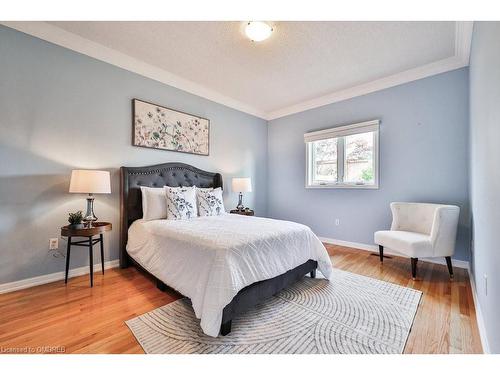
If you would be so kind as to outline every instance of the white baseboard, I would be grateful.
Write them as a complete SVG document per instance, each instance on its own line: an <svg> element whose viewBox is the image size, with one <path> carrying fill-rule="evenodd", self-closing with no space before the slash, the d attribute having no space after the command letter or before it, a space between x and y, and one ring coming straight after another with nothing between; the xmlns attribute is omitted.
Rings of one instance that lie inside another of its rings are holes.
<svg viewBox="0 0 500 375"><path fill-rule="evenodd" d="M373 245L346 241L329 238L323 237L318 237L321 241L326 243L331 244L353 248L378 253L378 245ZM419 258L419 262L420 260L436 264L446 265L446 262L444 258ZM453 266L458 268L469 269L469 262L460 260L452 259ZM384 254L398 256L404 256L395 252L388 251L384 249Z"/></svg>
<svg viewBox="0 0 500 375"><path fill-rule="evenodd" d="M476 318L478 326L482 347L484 354L490 354L489 343L487 337L487 333L481 308L478 299L477 295L477 291L475 281L470 268L468 270L471 286L476 315Z"/></svg>
<svg viewBox="0 0 500 375"><path fill-rule="evenodd" d="M0 284L0 294L6 293L39 285L61 280L64 280L65 276L65 271L54 273L21 280L2 284ZM68 270L69 272L68 277L72 277L84 275L89 273L89 266L84 266ZM119 266L119 260L112 260L104 263L105 269L115 268ZM99 272L101 268L101 263L97 263L99 264L94 264L94 272Z"/></svg>

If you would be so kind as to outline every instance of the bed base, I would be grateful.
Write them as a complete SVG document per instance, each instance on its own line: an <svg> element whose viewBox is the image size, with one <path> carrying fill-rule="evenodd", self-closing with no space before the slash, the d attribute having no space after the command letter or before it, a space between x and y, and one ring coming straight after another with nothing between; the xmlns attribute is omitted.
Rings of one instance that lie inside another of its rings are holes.
<svg viewBox="0 0 500 375"><path fill-rule="evenodd" d="M220 333L220 335L225 336L227 335L231 332L232 320L230 320L226 322L221 324Z"/></svg>
<svg viewBox="0 0 500 375"><path fill-rule="evenodd" d="M240 290L230 303L224 308L220 333L223 337L231 332L231 324L234 317L246 311L260 303L266 299L276 294L288 286L302 279L308 272L312 278L316 278L317 261L311 259L301 265L279 276L254 283Z"/></svg>
<svg viewBox="0 0 500 375"><path fill-rule="evenodd" d="M223 308L223 314L220 331L221 336L225 336L231 332L232 321L234 317L248 310L301 279L309 272L311 279L316 277L317 262L311 259L306 262L291 270L281 275L254 283L240 290L230 303ZM128 256L127 262L120 267L125 268L132 264L154 279L157 287L160 291L175 290L154 276Z"/></svg>
<svg viewBox="0 0 500 375"><path fill-rule="evenodd" d="M156 278L156 285L159 290L163 292L165 292L167 289L168 288L167 285L160 280Z"/></svg>

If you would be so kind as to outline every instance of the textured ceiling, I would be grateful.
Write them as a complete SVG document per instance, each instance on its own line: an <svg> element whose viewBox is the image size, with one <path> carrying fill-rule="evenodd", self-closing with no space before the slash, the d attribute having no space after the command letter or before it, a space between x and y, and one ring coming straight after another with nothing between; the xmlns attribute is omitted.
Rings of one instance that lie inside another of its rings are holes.
<svg viewBox="0 0 500 375"><path fill-rule="evenodd" d="M365 83L453 56L455 52L455 22L270 22L275 29L270 39L260 43L250 42L243 33L244 22L50 22L55 26L138 59L265 112L271 112L331 93Z"/></svg>

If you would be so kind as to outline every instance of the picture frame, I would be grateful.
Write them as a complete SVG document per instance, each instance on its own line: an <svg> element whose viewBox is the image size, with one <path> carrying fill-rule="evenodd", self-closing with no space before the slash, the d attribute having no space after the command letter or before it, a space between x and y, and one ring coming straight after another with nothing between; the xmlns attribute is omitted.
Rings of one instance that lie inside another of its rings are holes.
<svg viewBox="0 0 500 375"><path fill-rule="evenodd" d="M157 104L134 98L132 101L133 114L132 119L133 124L132 129L132 142L134 146L148 148L186 153L205 156L209 156L210 130L210 120L199 116L176 110Z"/></svg>

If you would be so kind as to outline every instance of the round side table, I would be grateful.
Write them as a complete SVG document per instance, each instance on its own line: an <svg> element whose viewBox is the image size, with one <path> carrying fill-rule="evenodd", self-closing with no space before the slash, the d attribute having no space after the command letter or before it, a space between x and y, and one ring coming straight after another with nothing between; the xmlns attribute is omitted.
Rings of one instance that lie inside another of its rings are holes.
<svg viewBox="0 0 500 375"><path fill-rule="evenodd" d="M89 251L90 281L91 288L93 285L93 245L100 243L102 273L104 274L104 256L103 233L112 230L112 224L107 222L94 222L92 227L86 227L79 229L74 229L67 226L61 227L61 236L67 237L67 250L66 259L65 282L67 284L69 268L71 246L75 246L88 247ZM86 237L85 240L72 241L72 237ZM94 239L93 236L100 236Z"/></svg>

